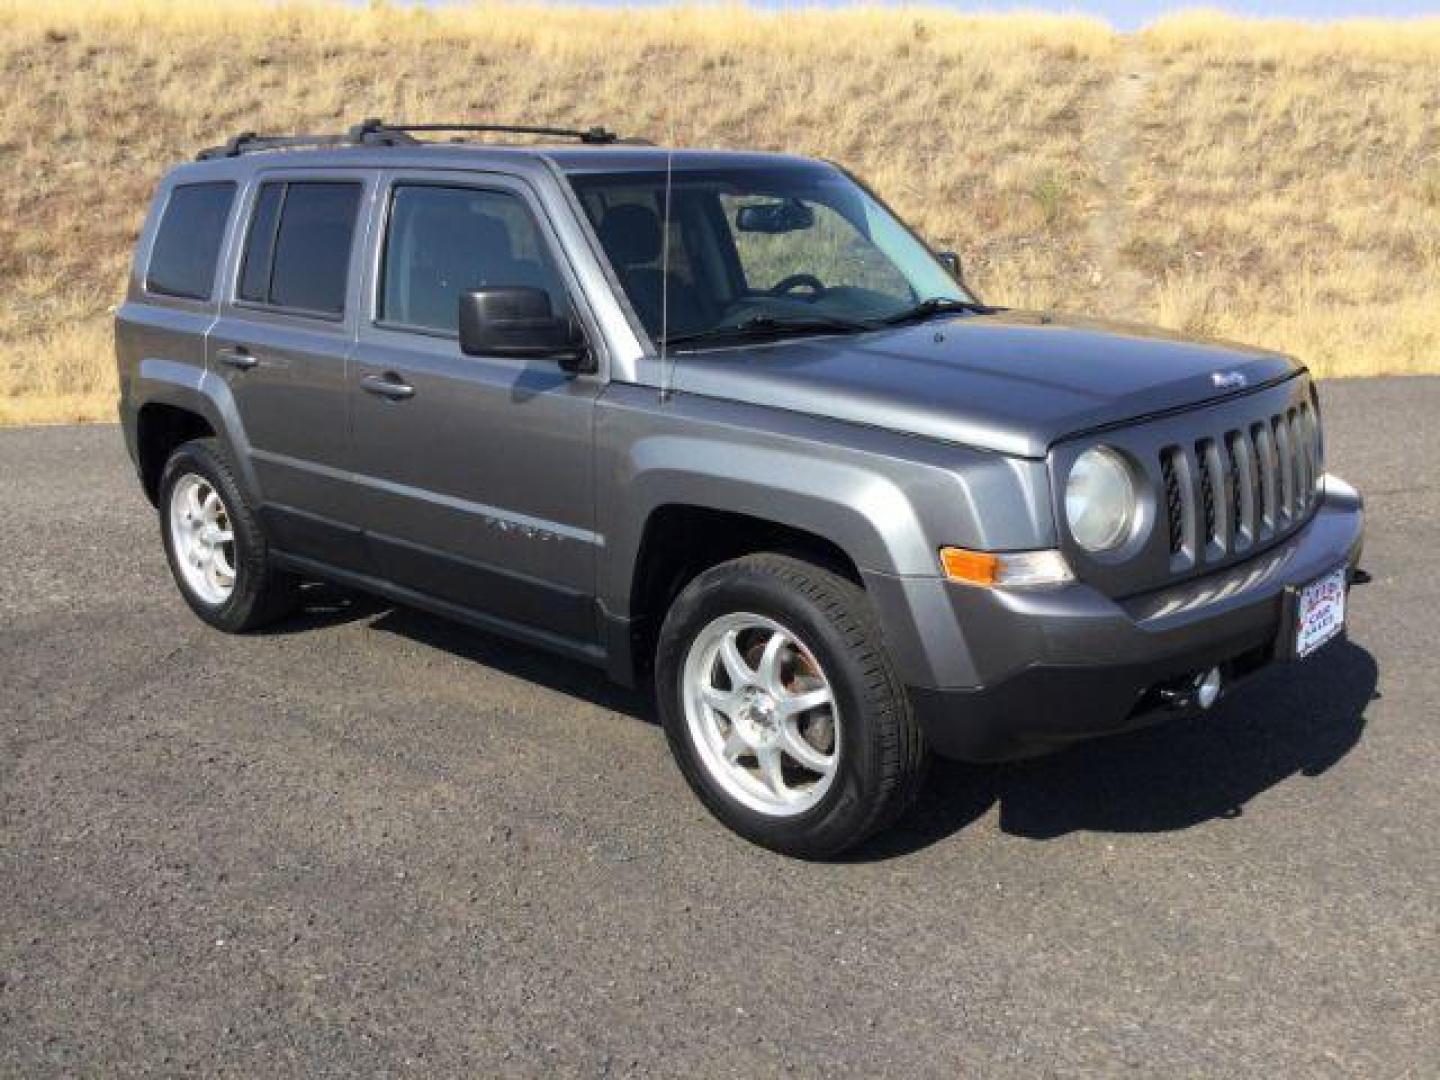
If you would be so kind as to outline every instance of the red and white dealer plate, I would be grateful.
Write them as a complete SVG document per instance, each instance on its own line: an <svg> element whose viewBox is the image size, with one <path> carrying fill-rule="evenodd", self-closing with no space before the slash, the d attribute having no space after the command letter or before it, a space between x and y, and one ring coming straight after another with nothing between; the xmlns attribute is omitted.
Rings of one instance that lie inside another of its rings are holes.
<svg viewBox="0 0 1440 1080"><path fill-rule="evenodd" d="M1309 583L1300 590L1297 600L1296 656L1303 659L1340 634L1344 626L1346 599L1347 567L1341 567Z"/></svg>

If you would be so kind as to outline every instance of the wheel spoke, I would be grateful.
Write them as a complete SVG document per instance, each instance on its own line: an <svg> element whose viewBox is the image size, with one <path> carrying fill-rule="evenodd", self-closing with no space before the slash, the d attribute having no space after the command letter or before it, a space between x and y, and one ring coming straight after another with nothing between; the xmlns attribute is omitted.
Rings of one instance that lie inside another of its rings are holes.
<svg viewBox="0 0 1440 1080"><path fill-rule="evenodd" d="M739 690L742 686L754 683L756 679L756 673L745 661L739 650L738 641L738 632L731 630L724 635L719 654L729 676L732 690Z"/></svg>
<svg viewBox="0 0 1440 1080"><path fill-rule="evenodd" d="M720 690L712 685L706 685L701 691L703 699L710 708L722 714L728 719L733 718L739 704L736 692Z"/></svg>
<svg viewBox="0 0 1440 1080"><path fill-rule="evenodd" d="M782 770L781 750L777 747L769 747L755 752L763 782L778 798L787 799L791 793L784 781Z"/></svg>
<svg viewBox="0 0 1440 1080"><path fill-rule="evenodd" d="M782 651L787 642L786 636L778 631L774 631L766 643L757 668L761 685L773 696L778 698L784 692L781 675L781 661Z"/></svg>
<svg viewBox="0 0 1440 1080"><path fill-rule="evenodd" d="M834 757L821 752L808 742L793 721L787 721L781 727L781 744L786 754L807 769L825 776L833 770Z"/></svg>
<svg viewBox="0 0 1440 1080"><path fill-rule="evenodd" d="M213 555L206 560L203 569L207 582L219 593L224 593L229 585L221 576L220 567Z"/></svg>
<svg viewBox="0 0 1440 1080"><path fill-rule="evenodd" d="M725 739L722 749L722 755L727 762L734 764L739 757L751 752L752 748L736 726L732 726Z"/></svg>
<svg viewBox="0 0 1440 1080"><path fill-rule="evenodd" d="M217 493L212 489L207 489L202 505L202 511L204 519L207 523L213 525L218 512L221 507L221 503Z"/></svg>
<svg viewBox="0 0 1440 1080"><path fill-rule="evenodd" d="M233 585L236 575L231 556L221 547L217 546L212 551L211 560L216 569L219 576L227 588Z"/></svg>
<svg viewBox="0 0 1440 1080"><path fill-rule="evenodd" d="M800 693L783 693L777 696L777 705L783 716L793 716L834 703L828 686L823 686Z"/></svg>
<svg viewBox="0 0 1440 1080"><path fill-rule="evenodd" d="M200 489L198 485L192 484L186 488L185 499L185 509L187 514L192 521L199 521L203 516L204 511L200 496Z"/></svg>

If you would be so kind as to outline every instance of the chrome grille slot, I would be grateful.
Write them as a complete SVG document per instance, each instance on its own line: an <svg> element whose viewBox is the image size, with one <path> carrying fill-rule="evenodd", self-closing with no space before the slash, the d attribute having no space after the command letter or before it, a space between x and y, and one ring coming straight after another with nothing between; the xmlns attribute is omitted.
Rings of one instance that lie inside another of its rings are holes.
<svg viewBox="0 0 1440 1080"><path fill-rule="evenodd" d="M1261 514L1260 535L1267 537L1275 530L1277 517L1278 470L1275 444L1270 424L1258 423L1252 426L1252 438L1257 454L1258 502Z"/></svg>
<svg viewBox="0 0 1440 1080"><path fill-rule="evenodd" d="M1180 447L1169 447L1161 452L1161 470L1165 491L1169 537L1169 550L1173 560L1184 555L1186 547L1186 539L1193 524L1193 512L1189 512L1191 503L1185 496L1185 484L1182 474L1184 467Z"/></svg>
<svg viewBox="0 0 1440 1080"><path fill-rule="evenodd" d="M1294 428L1294 440L1299 452L1302 478L1300 487L1301 511L1308 509L1314 500L1319 477L1319 463L1315 445L1313 413L1307 403L1302 403L1296 410Z"/></svg>
<svg viewBox="0 0 1440 1080"><path fill-rule="evenodd" d="M1231 502L1231 518L1235 550L1243 550L1253 544L1256 534L1256 515L1257 511L1255 455L1248 435L1241 430L1228 433L1225 440L1230 466L1229 473L1232 497Z"/></svg>
<svg viewBox="0 0 1440 1080"><path fill-rule="evenodd" d="M1298 410L1292 408L1288 415L1289 436L1294 465L1296 486L1294 497L1294 513L1296 518L1302 514L1308 501L1308 463Z"/></svg>
<svg viewBox="0 0 1440 1080"><path fill-rule="evenodd" d="M1277 503L1277 529L1287 528L1293 519L1293 510L1295 494L1294 460L1288 426L1283 415L1273 418L1271 423L1277 455L1277 469L1279 480Z"/></svg>
<svg viewBox="0 0 1440 1080"><path fill-rule="evenodd" d="M1197 454L1202 454L1202 477L1208 489L1209 499L1205 554L1208 561L1222 558L1232 549L1236 518L1233 509L1234 500L1230 460L1227 445L1228 434L1219 438L1201 440L1197 445Z"/></svg>
<svg viewBox="0 0 1440 1080"><path fill-rule="evenodd" d="M1213 440L1204 439L1195 443L1195 454L1198 467L1198 476L1200 487L1200 500L1203 513L1203 546L1207 549L1221 542L1218 527L1218 499L1215 484L1216 478L1212 460L1214 448Z"/></svg>

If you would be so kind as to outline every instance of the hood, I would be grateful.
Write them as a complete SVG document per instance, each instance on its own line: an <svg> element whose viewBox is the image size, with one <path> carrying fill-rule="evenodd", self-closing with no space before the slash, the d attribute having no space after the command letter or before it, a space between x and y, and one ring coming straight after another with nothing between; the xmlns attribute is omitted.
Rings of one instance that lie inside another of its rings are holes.
<svg viewBox="0 0 1440 1080"><path fill-rule="evenodd" d="M1007 312L983 316L958 316L849 336L833 335L675 355L672 380L675 390L812 414L1026 457L1043 457L1054 442L1088 430L1225 398L1294 376L1301 366L1280 354L1227 343L1195 341L1150 328L1044 314Z"/></svg>

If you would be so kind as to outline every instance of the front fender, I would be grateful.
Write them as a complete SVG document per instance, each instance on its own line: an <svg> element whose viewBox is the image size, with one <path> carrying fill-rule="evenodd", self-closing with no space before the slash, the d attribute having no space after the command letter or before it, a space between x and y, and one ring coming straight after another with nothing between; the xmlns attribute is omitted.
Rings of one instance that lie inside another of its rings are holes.
<svg viewBox="0 0 1440 1080"><path fill-rule="evenodd" d="M894 567L896 572L933 573L934 557L906 492L895 481L856 463L820 458L792 447L734 444L720 446L710 439L677 435L662 435L641 440L632 449L628 484L634 512L627 520L643 523L655 509L668 504L682 504L738 513L807 531L832 540L861 567ZM620 554L639 542L639 528L633 537L617 538Z"/></svg>
<svg viewBox="0 0 1440 1080"><path fill-rule="evenodd" d="M628 615L631 582L648 518L661 506L680 505L737 513L818 535L840 547L862 572L901 578L937 578L939 547L949 544L996 550L1016 550L1054 545L1045 464L777 410L680 396L661 406L652 394L630 387L602 400L596 442L603 471L599 479L599 517L606 544L599 575L599 595L610 613Z"/></svg>

